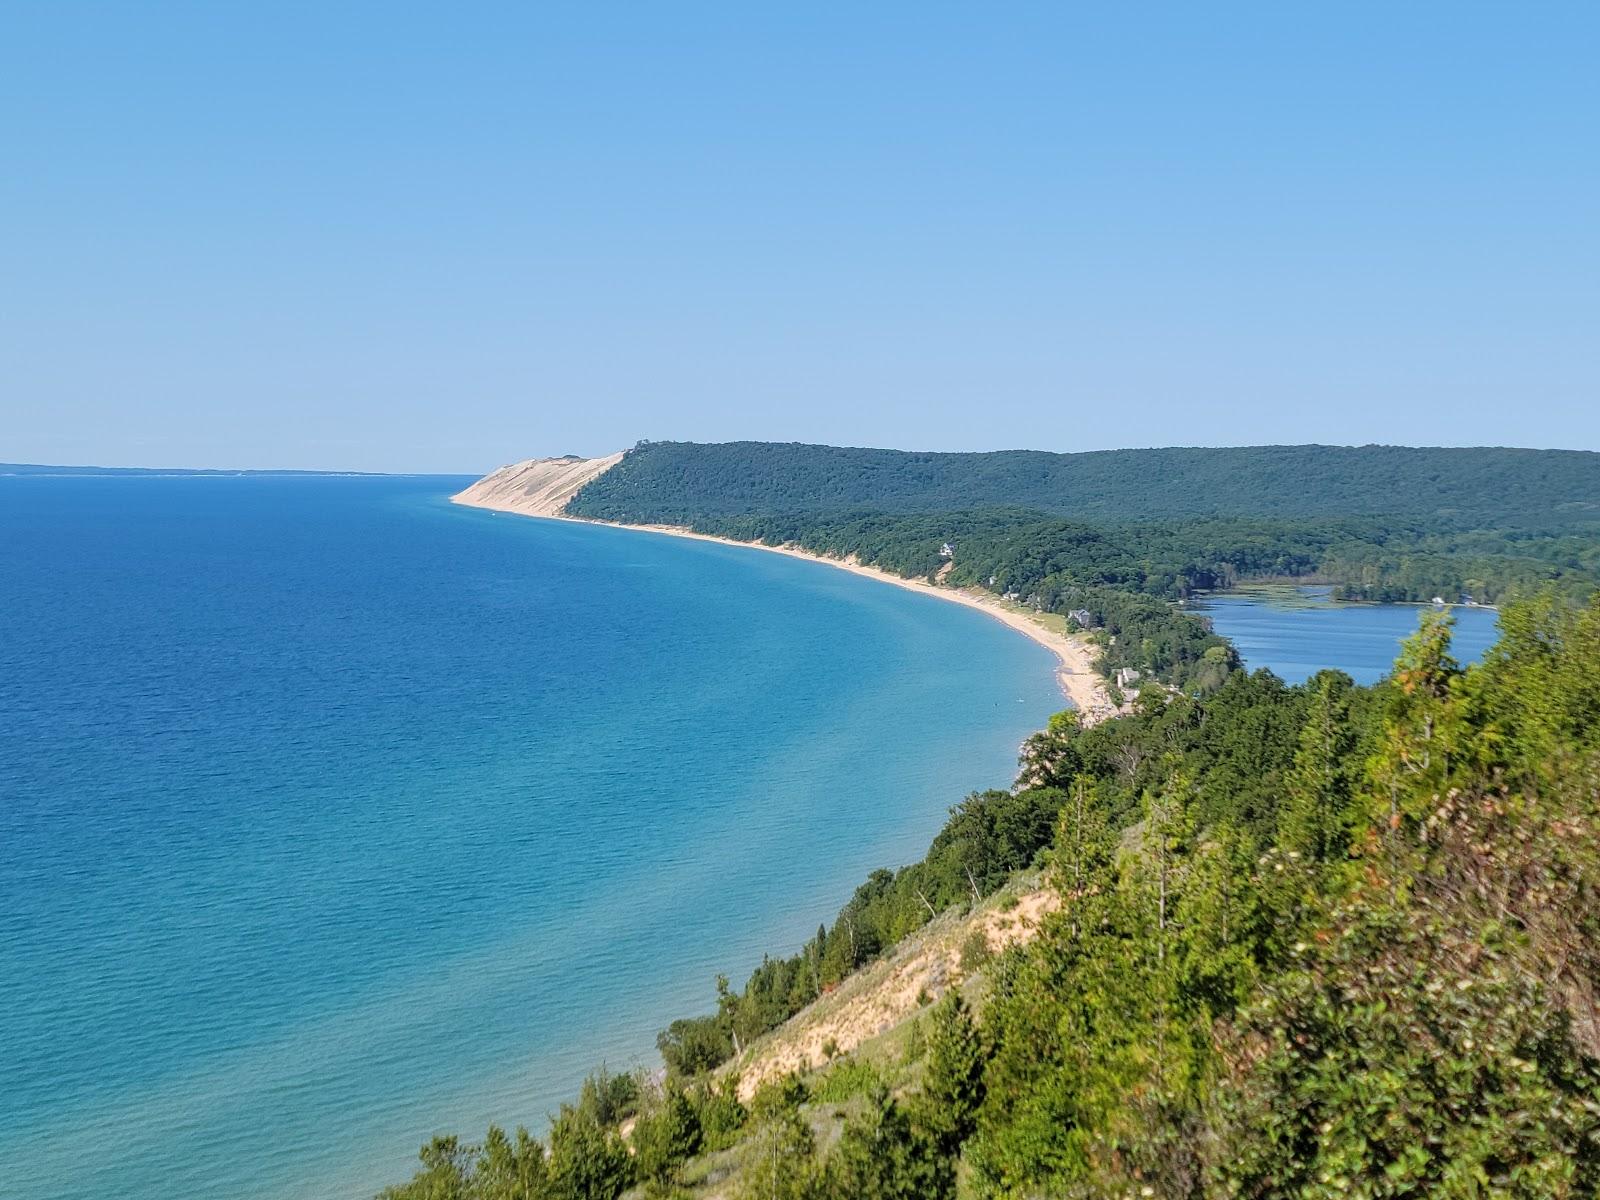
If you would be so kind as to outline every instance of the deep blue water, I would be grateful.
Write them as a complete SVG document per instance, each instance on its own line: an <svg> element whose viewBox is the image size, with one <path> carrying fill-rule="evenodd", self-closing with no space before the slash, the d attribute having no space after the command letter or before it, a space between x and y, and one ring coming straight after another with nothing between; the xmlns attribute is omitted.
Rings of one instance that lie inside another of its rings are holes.
<svg viewBox="0 0 1600 1200"><path fill-rule="evenodd" d="M362 1196L408 1173L416 1145L441 1128L477 1134L491 1119L543 1129L543 1115L603 1058L616 1068L653 1060L653 1034L670 1017L708 1007L717 971L741 980L765 950L792 950L871 868L917 857L964 791L1009 783L1019 741L1059 706L1049 653L978 613L791 558L635 532L515 518L448 506L454 479L0 478L0 1158L6 1195L93 1198Z"/></svg>
<svg viewBox="0 0 1600 1200"><path fill-rule="evenodd" d="M1303 587L1278 593L1278 599L1263 593L1216 595L1191 607L1211 619L1216 632L1232 640L1249 669L1268 668L1288 683L1299 683L1324 668L1339 668L1363 685L1372 683L1389 673L1402 641L1417 630L1422 609L1414 605L1351 604L1331 601L1326 588ZM1490 609L1457 607L1450 610L1455 620L1452 653L1463 664L1478 660L1497 641L1497 613Z"/></svg>

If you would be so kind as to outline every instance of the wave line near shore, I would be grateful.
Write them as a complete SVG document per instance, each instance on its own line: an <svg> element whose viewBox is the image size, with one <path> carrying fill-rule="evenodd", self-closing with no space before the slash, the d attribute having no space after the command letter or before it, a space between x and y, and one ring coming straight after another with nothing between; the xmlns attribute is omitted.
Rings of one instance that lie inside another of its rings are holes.
<svg viewBox="0 0 1600 1200"><path fill-rule="evenodd" d="M518 484L544 464L565 466L564 475L576 465L572 460L535 460L498 471L450 498L453 503L521 516L598 525L770 552L819 563L978 610L1049 649L1057 659L1056 680L1061 691L1086 722L1092 723L1117 713L1103 679L1094 669L1095 647L1086 636L1048 627L1033 611L976 588L944 587L919 578L909 578L848 558L829 557L792 545L772 545L705 534L680 526L611 522L568 516L562 511L576 490L535 488L530 492L523 486L505 486L496 481L503 472L518 471ZM620 455L610 459L576 460L598 466L583 482L605 471Z"/></svg>

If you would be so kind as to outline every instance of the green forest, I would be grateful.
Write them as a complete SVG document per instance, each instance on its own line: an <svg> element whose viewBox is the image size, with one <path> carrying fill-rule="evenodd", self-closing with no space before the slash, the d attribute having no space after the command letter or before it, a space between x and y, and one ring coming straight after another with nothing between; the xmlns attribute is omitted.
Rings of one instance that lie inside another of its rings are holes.
<svg viewBox="0 0 1600 1200"><path fill-rule="evenodd" d="M441 1137L423 1149L420 1172L386 1200L610 1200L622 1196L844 1199L882 1197L1596 1196L1600 1186L1600 598L1581 606L1550 589L1504 607L1501 640L1482 662L1463 669L1451 656L1449 616L1426 611L1387 680L1366 689L1331 671L1298 686L1235 669L1193 694L1147 688L1130 713L1087 728L1065 713L1026 745L1018 786L962 801L919 864L873 874L798 955L764 962L740 991L721 983L715 1010L663 1031L664 1077L596 1074L541 1138L493 1129L479 1143ZM1035 938L976 968L980 985L931 998L892 1058L845 1055L737 1101L725 1063L735 1050L940 913L974 905L1022 870L1042 871L1059 904Z"/></svg>
<svg viewBox="0 0 1600 1200"><path fill-rule="evenodd" d="M721 443L641 442L619 464L587 487L574 514L611 520L685 523L700 517L868 510L890 514L1018 508L1101 524L1203 517L1258 517L1293 520L1346 516L1381 517L1455 526L1548 529L1600 519L1600 453L1586 451L1472 448L1286 446L1139 449L1063 454L1034 451L931 453L762 442Z"/></svg>

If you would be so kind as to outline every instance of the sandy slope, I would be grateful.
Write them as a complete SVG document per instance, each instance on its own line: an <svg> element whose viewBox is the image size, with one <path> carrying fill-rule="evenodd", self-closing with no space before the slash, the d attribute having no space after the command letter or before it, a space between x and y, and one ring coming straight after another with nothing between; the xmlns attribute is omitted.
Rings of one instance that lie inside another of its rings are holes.
<svg viewBox="0 0 1600 1200"><path fill-rule="evenodd" d="M1045 916L1060 906L1055 890L1037 886L1020 894L1004 892L1016 902L1009 910L1001 904L1002 897L992 897L972 915L946 914L895 946L886 956L855 971L831 991L754 1044L723 1070L737 1075L739 1098L748 1101L762 1083L787 1074L815 1069L828 1062L825 1047L837 1054L849 1053L868 1040L893 1029L962 980L961 947L974 932L981 932L993 953L1033 938Z"/></svg>
<svg viewBox="0 0 1600 1200"><path fill-rule="evenodd" d="M621 452L600 458L586 459L572 457L529 460L501 467L451 498L455 503L534 516L556 517L562 514L567 504L581 488L620 461L623 456Z"/></svg>

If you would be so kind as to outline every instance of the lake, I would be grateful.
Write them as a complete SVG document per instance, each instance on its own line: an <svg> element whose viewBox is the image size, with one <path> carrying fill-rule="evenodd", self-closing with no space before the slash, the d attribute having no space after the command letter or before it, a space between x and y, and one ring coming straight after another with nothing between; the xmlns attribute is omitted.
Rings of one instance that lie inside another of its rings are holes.
<svg viewBox="0 0 1600 1200"><path fill-rule="evenodd" d="M1403 640L1416 631L1423 608L1415 605L1345 603L1333 601L1327 587L1276 587L1212 596L1190 605L1189 610L1208 617L1217 633L1232 640L1249 669L1267 668L1289 683L1300 683L1321 669L1340 668L1361 684L1372 684L1389 672ZM1492 609L1457 606L1450 610L1455 621L1453 652L1462 663L1477 661L1497 641L1496 612Z"/></svg>
<svg viewBox="0 0 1600 1200"><path fill-rule="evenodd" d="M792 953L873 868L916 860L966 791L1011 783L1019 743L1062 705L1048 651L978 612L811 562L654 534L501 515L448 504L465 478L0 478L0 1134L5 1194L61 1200L365 1196L409 1174L417 1146L436 1131L479 1136L490 1120L533 1128L603 1059L614 1069L655 1063L654 1034L673 1017L710 1009L719 971L740 983L765 952Z"/></svg>

